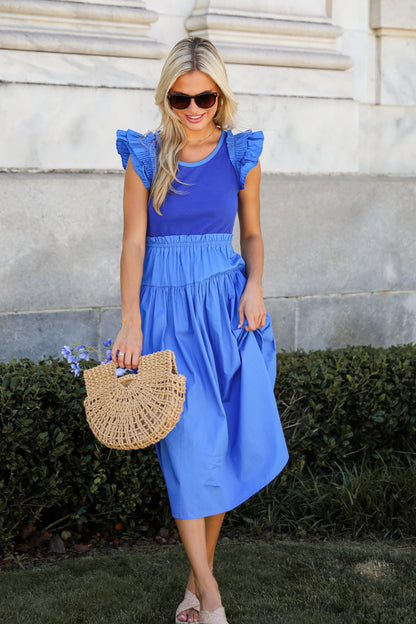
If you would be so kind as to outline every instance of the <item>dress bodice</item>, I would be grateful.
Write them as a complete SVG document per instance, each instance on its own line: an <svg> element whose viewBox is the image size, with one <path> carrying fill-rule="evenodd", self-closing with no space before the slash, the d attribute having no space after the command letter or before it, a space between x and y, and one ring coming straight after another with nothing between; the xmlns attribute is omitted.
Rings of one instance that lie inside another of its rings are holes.
<svg viewBox="0 0 416 624"><path fill-rule="evenodd" d="M238 206L238 193L244 186L248 171L256 165L262 150L263 136L261 132L252 133L251 131L234 135L229 131L223 130L217 146L205 159L197 162L179 162L177 174L178 181L174 181L172 185L173 192L168 193L162 207L160 216L154 209L151 197L149 203L147 236L191 235L195 234L232 233ZM130 155L135 170L141 178L146 188L150 189L157 165L158 134L140 135L130 130L126 132L118 130L117 135L117 147L125 168Z"/></svg>

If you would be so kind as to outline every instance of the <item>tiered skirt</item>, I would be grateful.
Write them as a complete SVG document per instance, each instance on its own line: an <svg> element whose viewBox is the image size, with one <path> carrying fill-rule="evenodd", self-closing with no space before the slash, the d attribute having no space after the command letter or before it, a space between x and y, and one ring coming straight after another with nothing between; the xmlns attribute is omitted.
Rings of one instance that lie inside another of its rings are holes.
<svg viewBox="0 0 416 624"><path fill-rule="evenodd" d="M203 517L231 510L265 486L277 476L289 458L273 391L276 371L276 357L275 344L269 314L262 329L247 332L245 327L238 329L238 306L246 281L244 260L232 249L232 234L204 234L147 237L141 292L141 307L144 354L170 348L175 354L178 372L186 376L186 399L180 421L167 437L156 445L160 465L166 482L172 513L175 518L189 519Z"/></svg>

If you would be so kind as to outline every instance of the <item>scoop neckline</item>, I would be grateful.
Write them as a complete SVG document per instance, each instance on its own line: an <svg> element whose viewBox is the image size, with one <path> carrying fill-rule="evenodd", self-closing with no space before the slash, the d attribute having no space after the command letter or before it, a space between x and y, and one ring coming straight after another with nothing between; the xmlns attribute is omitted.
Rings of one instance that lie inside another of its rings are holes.
<svg viewBox="0 0 416 624"><path fill-rule="evenodd" d="M211 160L218 152L224 140L225 135L225 131L223 130L222 129L220 138L216 146L212 152L206 157L203 159L199 161L191 162L183 161L179 160L179 164L188 167L193 167L202 165Z"/></svg>

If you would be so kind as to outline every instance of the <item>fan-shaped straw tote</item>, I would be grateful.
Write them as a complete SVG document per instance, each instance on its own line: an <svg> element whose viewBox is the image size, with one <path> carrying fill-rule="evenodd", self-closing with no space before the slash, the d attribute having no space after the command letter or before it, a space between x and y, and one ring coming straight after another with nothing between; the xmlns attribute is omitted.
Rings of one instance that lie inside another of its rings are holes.
<svg viewBox="0 0 416 624"><path fill-rule="evenodd" d="M177 372L174 353L168 349L140 357L137 373L116 377L116 365L111 362L83 371L87 394L84 405L89 425L96 438L107 447L126 450L144 448L164 438L173 428L179 420L185 398L185 377Z"/></svg>

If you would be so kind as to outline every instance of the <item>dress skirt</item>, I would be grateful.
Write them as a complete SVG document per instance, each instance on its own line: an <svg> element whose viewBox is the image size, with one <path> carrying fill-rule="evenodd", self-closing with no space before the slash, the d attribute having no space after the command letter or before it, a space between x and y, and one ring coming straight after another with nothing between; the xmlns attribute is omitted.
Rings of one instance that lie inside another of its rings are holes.
<svg viewBox="0 0 416 624"><path fill-rule="evenodd" d="M288 454L273 391L276 371L275 344L269 314L264 328L249 332L243 327L238 330L238 306L246 281L244 260L232 249L232 234L197 234L147 237L141 292L141 307L143 338L143 354L170 348L175 355L178 372L186 376L186 394L183 413L176 427L156 445L159 462L166 482L172 514L175 518L188 519L203 517L231 510L273 480L286 464Z"/></svg>

